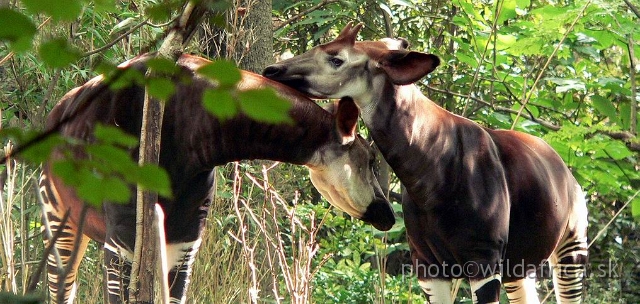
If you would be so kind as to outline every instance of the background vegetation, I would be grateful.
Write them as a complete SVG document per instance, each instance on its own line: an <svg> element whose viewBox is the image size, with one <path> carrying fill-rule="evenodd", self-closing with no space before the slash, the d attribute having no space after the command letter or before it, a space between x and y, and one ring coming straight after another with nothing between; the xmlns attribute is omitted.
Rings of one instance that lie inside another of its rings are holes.
<svg viewBox="0 0 640 304"><path fill-rule="evenodd" d="M408 38L414 49L436 54L442 58L442 66L420 83L427 95L447 109L493 128L515 128L544 138L559 152L588 194L590 217L589 231L591 271L586 288L587 303L640 303L640 232L636 216L640 215L637 107L638 100L639 2L507 0L502 1L378 0L356 1L319 0L305 1L273 0L271 9L254 10L268 14L267 22L248 19L258 1L238 1L224 7L224 14L214 16L200 30L187 52L232 59L246 68L258 71L267 63L252 59L251 50L266 35L255 30L274 27L273 40L266 43L276 58L298 54L333 38L348 21L364 22L363 39L397 36ZM400 221L390 232L382 233L331 208L310 185L305 169L295 166L265 162L242 162L218 168L217 198L207 226L205 241L196 262L190 292L193 303L270 302L408 303L425 301L414 278L408 274L409 257L399 205L394 202ZM117 64L147 50L154 50L167 27L166 22L178 13L181 1L67 1L73 5L50 7L34 0L4 2L0 7L0 105L3 130L42 130L45 115L64 93L98 74L106 63ZM35 194L39 165L12 159L4 164L3 191L0 206L0 290L20 294L26 290L30 274L42 257L40 211ZM79 303L92 303L101 301L101 249L93 243L81 267ZM390 197L397 199L400 185L381 161L381 176L389 180ZM470 294L465 282L457 293L461 302L469 302ZM550 279L539 282L541 298L551 291ZM10 142L4 139L5 151L9 150ZM42 282L37 290L46 292Z"/></svg>

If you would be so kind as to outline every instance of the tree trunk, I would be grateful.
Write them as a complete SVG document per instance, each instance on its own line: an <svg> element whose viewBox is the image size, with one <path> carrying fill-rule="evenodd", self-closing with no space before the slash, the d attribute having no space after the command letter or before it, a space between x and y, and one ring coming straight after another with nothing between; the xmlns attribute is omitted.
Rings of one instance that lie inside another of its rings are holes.
<svg viewBox="0 0 640 304"><path fill-rule="evenodd" d="M244 2L252 5L246 8L246 18L244 26L244 30L247 34L241 46L248 46L244 49L237 50L245 53L239 62L240 68L254 72L259 73L267 66L273 63L273 37L272 14L272 0L265 0L253 1L249 0Z"/></svg>
<svg viewBox="0 0 640 304"><path fill-rule="evenodd" d="M164 220L155 218L158 193L137 188L136 233L136 238L129 289L130 289L130 303L154 303L154 272L159 269L157 259L158 237L160 233L156 230L159 226L157 221ZM145 90L142 125L140 138L139 159L139 164L159 164L161 133L164 110L164 103L149 95L147 90ZM196 3L188 1L180 17L163 42L157 53L156 57L177 60L182 52L184 46L189 40L208 8L208 1L203 1ZM168 303L168 294L163 294L163 303ZM146 76L153 77L153 71L149 70ZM169 286L163 286L163 292L167 290Z"/></svg>
<svg viewBox="0 0 640 304"><path fill-rule="evenodd" d="M271 17L272 0L245 0L230 9L226 15L226 25L224 29L214 22L210 23L208 28L203 31L204 39L208 44L203 47L210 58L224 58L235 62L243 69L258 73L265 67L273 62L273 29Z"/></svg>

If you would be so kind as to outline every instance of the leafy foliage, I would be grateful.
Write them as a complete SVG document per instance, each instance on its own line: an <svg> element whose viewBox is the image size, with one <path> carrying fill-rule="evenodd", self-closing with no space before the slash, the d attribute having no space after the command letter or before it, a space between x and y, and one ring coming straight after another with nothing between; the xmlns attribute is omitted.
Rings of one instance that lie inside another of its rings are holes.
<svg viewBox="0 0 640 304"><path fill-rule="evenodd" d="M282 123L291 123L293 122L288 113L291 106L290 102L279 97L273 89L269 88L246 90L238 90L236 86L241 80L241 74L237 67L232 63L224 60L219 60L203 66L199 68L197 72L201 75L213 80L217 85L215 88L206 90L203 96L203 103L206 109L211 113L221 119L226 119L234 117L237 113L241 112L254 120L273 124Z"/></svg>

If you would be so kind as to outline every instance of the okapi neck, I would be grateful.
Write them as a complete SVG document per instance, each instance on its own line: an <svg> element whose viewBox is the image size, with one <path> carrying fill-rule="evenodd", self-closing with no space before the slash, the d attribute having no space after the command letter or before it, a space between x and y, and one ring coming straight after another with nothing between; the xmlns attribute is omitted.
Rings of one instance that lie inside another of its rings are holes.
<svg viewBox="0 0 640 304"><path fill-rule="evenodd" d="M365 123L370 130L372 136L386 160L403 183L408 189L415 188L414 192L422 192L430 187L420 187L420 183L428 183L435 182L439 175L434 168L439 168L437 165L441 156L446 155L451 146L447 136L443 135L443 131L452 121L443 109L423 95L415 85L398 86L390 84L381 91L374 94L380 98L373 98L370 104L375 105L374 110L368 115L363 117ZM424 181L423 176L434 176L434 180Z"/></svg>
<svg viewBox="0 0 640 304"><path fill-rule="evenodd" d="M191 155L186 161L194 161L203 167L208 168L234 161L246 159L262 159L286 162L296 164L305 165L312 161L315 152L319 150L333 138L333 116L311 101L303 100L293 100L289 113L293 124L270 124L259 122L241 114L231 119L220 120L210 114L200 105L200 101L196 99L190 107L184 103L192 103L188 97L175 100L174 106L169 105L165 123L172 122L166 125L167 134L174 134L173 138L166 138L177 143L186 142L184 153ZM181 88L196 96L201 96L197 89L192 88ZM169 144L166 153L176 153L172 149ZM189 109L194 109L193 113L188 113ZM174 147L181 147L178 143Z"/></svg>

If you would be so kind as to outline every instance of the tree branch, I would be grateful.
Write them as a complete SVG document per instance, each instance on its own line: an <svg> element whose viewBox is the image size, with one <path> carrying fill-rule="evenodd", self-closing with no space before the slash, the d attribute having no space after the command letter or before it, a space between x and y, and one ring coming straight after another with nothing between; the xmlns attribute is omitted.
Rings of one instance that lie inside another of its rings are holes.
<svg viewBox="0 0 640 304"><path fill-rule="evenodd" d="M319 3L307 9L288 19L277 25L274 29L274 31L276 31L296 21L306 15L314 11L319 9L324 6L329 4L339 2L339 0L324 0Z"/></svg>
<svg viewBox="0 0 640 304"><path fill-rule="evenodd" d="M627 5L633 12L639 19L640 17L640 10L636 7L628 0L623 0Z"/></svg>
<svg viewBox="0 0 640 304"><path fill-rule="evenodd" d="M121 40L125 38L135 31L142 27L143 26L148 24L148 19L147 19L142 22L136 25L127 31L110 42L101 47L85 53L81 55L81 57L85 57L90 56L103 51L109 48L114 45Z"/></svg>
<svg viewBox="0 0 640 304"><path fill-rule="evenodd" d="M629 150L636 152L640 152L640 139L637 138L637 136L627 131L598 131L595 133L599 133L607 136L613 139L623 141Z"/></svg>
<svg viewBox="0 0 640 304"><path fill-rule="evenodd" d="M630 80L631 95L630 124L630 132L633 134L637 134L637 89L635 79L636 75L635 74L636 69L635 58L634 44L633 35L629 34L628 37L628 51L630 63L630 72L629 76Z"/></svg>
<svg viewBox="0 0 640 304"><path fill-rule="evenodd" d="M530 100L535 90L545 71L555 56L562 45L564 41L573 30L576 24L584 14L587 8L588 8L592 1L590 0L585 3L585 4L580 12L573 21L568 28L563 36L557 44L552 53L547 59L545 63L538 74L529 92L526 96L512 124L511 129L514 129L518 121L519 117L521 117L523 111Z"/></svg>
<svg viewBox="0 0 640 304"><path fill-rule="evenodd" d="M436 92L447 94L459 97L466 98L470 99L485 105L497 111L510 113L511 114L518 114L518 111L513 109L494 105L486 101L479 98L468 95L452 92L444 90L429 86L427 88ZM527 119L535 122L553 131L557 131L562 127L552 123L535 117L529 114L521 114L521 116Z"/></svg>

